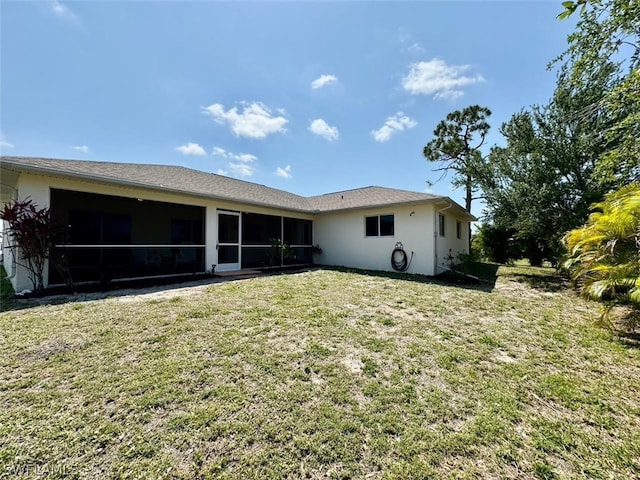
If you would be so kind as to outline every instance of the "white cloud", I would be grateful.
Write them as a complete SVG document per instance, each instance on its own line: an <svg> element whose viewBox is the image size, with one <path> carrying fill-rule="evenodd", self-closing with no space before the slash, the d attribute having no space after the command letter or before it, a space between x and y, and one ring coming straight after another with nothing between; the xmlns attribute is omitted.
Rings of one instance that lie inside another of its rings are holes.
<svg viewBox="0 0 640 480"><path fill-rule="evenodd" d="M410 66L410 70L407 76L403 78L402 83L403 88L413 95L433 95L437 99L456 99L464 94L462 87L484 81L482 75L467 76L463 74L470 69L471 65L449 65L441 59L435 58L427 62L421 62L415 63Z"/></svg>
<svg viewBox="0 0 640 480"><path fill-rule="evenodd" d="M89 153L89 147L85 145L81 145L79 146L74 146L72 147L73 149L86 154L87 153Z"/></svg>
<svg viewBox="0 0 640 480"><path fill-rule="evenodd" d="M398 39L401 45L402 51L404 53L415 54L420 54L425 52L425 50L420 43L414 40L413 36L410 31L403 27L398 28Z"/></svg>
<svg viewBox="0 0 640 480"><path fill-rule="evenodd" d="M387 118L384 124L380 129L371 131L371 134L376 141L383 142L390 140L393 135L406 129L410 129L416 126L417 122L404 114L403 112L397 112L397 114Z"/></svg>
<svg viewBox="0 0 640 480"><path fill-rule="evenodd" d="M315 90L326 86L332 84L337 83L338 80L336 76L324 74L322 75L311 83L311 88Z"/></svg>
<svg viewBox="0 0 640 480"><path fill-rule="evenodd" d="M212 155L222 157L226 159L238 161L245 163L255 162L258 158L254 155L242 153L236 154L229 152L224 149L220 147L215 146L212 150Z"/></svg>
<svg viewBox="0 0 640 480"><path fill-rule="evenodd" d="M256 169L251 165L247 163L239 163L229 162L228 167L231 171L233 175L243 177L248 177L252 176Z"/></svg>
<svg viewBox="0 0 640 480"><path fill-rule="evenodd" d="M216 146L217 147L213 147L212 151L212 155L226 157L226 152L225 150L221 148Z"/></svg>
<svg viewBox="0 0 640 480"><path fill-rule="evenodd" d="M248 163L253 162L258 159L257 158L256 156L249 154L238 154L233 157L241 162Z"/></svg>
<svg viewBox="0 0 640 480"><path fill-rule="evenodd" d="M0 133L0 148L14 148L14 144L8 142L2 133Z"/></svg>
<svg viewBox="0 0 640 480"><path fill-rule="evenodd" d="M416 42L405 48L405 50L409 53L414 54L418 54L426 52L425 51L425 50L420 43Z"/></svg>
<svg viewBox="0 0 640 480"><path fill-rule="evenodd" d="M212 155L221 157L230 161L227 165L228 170L221 169L217 172L221 175L227 175L230 171L232 176L247 177L252 176L255 172L255 167L253 164L258 158L254 155L243 153L236 154L228 151L220 147L216 146L212 150Z"/></svg>
<svg viewBox="0 0 640 480"><path fill-rule="evenodd" d="M50 11L57 17L63 20L68 21L75 22L79 22L79 19L75 12L74 12L65 4L57 0L54 0L49 3Z"/></svg>
<svg viewBox="0 0 640 480"><path fill-rule="evenodd" d="M283 178L288 179L292 177L291 171L291 167L292 166L288 165L284 168L278 167L275 173L276 176Z"/></svg>
<svg viewBox="0 0 640 480"><path fill-rule="evenodd" d="M324 138L329 141L333 141L339 139L339 133L337 128L333 126L328 125L326 121L322 119L314 119L308 128L309 131Z"/></svg>
<svg viewBox="0 0 640 480"><path fill-rule="evenodd" d="M285 125L289 122L284 116L284 111L279 110L280 116L273 116L271 112L265 105L260 102L254 102L250 104L246 102L241 102L242 109L241 113L236 106L228 110L221 104L213 104L207 107L202 107L203 113L211 116L217 123L229 125L233 133L238 137L259 138L265 138L267 135L286 132Z"/></svg>
<svg viewBox="0 0 640 480"><path fill-rule="evenodd" d="M174 149L178 151L184 155L191 155L202 156L206 155L205 149L203 147L196 143L189 142L189 143L179 146Z"/></svg>

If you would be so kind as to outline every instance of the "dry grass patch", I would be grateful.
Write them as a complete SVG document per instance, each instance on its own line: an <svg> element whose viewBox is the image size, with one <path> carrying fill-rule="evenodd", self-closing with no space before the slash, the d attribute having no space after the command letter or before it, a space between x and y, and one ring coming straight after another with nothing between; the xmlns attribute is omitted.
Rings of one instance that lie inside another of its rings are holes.
<svg viewBox="0 0 640 480"><path fill-rule="evenodd" d="M51 478L366 478L631 478L640 476L640 350L624 344L605 330L594 327L598 307L564 291L546 269L502 268L492 291L352 272L323 270L222 283L196 289L29 308L0 314L0 471L35 478L47 474Z"/></svg>

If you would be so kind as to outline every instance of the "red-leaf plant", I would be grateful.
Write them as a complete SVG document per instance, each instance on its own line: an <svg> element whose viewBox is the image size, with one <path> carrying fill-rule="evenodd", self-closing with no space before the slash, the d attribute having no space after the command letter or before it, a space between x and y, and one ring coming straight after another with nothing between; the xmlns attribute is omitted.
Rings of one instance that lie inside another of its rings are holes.
<svg viewBox="0 0 640 480"><path fill-rule="evenodd" d="M39 208L29 197L23 200L13 200L9 203L4 205L3 209L0 213L0 219L7 221L7 231L9 238L9 246L13 251L16 262L26 267L35 291L41 291L45 288L43 275L45 263L50 256L55 243L57 231L53 219L50 207Z"/></svg>

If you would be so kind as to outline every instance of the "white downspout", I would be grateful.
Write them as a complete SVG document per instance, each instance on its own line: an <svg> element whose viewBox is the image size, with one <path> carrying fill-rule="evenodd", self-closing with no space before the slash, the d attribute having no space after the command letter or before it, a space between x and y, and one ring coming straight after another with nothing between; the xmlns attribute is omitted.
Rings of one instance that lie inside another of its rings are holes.
<svg viewBox="0 0 640 480"><path fill-rule="evenodd" d="M438 265L438 249L437 247L439 235L439 228L438 222L439 214L447 210L452 207L453 207L453 203L449 203L449 205L439 210L435 210L435 204L434 207L435 212L434 217L434 275L437 275Z"/></svg>

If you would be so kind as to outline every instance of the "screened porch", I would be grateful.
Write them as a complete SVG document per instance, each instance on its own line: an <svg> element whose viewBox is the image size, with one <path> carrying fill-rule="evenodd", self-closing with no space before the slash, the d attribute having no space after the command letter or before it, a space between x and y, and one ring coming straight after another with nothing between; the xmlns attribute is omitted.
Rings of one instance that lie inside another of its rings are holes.
<svg viewBox="0 0 640 480"><path fill-rule="evenodd" d="M49 285L65 283L69 277L75 282L108 282L109 280L205 272L205 207L57 189L51 189L51 208L57 224L61 226L60 238L52 255L54 266L49 269Z"/></svg>

